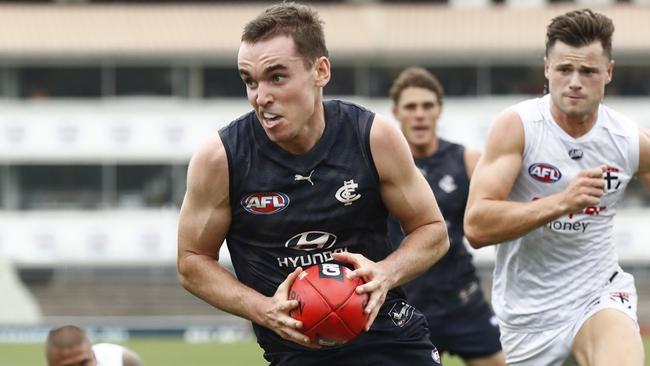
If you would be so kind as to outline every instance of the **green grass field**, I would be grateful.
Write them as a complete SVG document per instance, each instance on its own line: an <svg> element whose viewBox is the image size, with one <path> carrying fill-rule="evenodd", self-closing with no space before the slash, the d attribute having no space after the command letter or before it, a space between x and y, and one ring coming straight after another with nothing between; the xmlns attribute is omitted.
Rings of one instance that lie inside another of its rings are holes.
<svg viewBox="0 0 650 366"><path fill-rule="evenodd" d="M252 366L268 364L262 359L262 351L255 342L242 343L211 343L189 344L177 339L142 339L129 341L126 346L138 352L141 356L146 366ZM38 344L0 344L0 366L36 366L45 364L43 346ZM455 358L443 358L443 366L461 366L462 362ZM646 365L650 360L650 338L646 338L644 342L646 353Z"/></svg>

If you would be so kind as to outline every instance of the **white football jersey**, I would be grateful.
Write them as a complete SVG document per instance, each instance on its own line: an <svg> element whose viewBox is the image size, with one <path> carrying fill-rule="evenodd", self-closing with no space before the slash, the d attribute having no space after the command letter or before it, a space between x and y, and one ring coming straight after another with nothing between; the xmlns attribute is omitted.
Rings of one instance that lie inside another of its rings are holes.
<svg viewBox="0 0 650 366"><path fill-rule="evenodd" d="M608 167L605 175L605 194L598 205L559 218L530 232L523 237L498 245L495 265L492 298L495 311L503 327L530 331L551 329L565 322L574 310L583 306L598 289L606 285L610 277L619 269L617 256L612 238L613 222L617 204L631 178L638 171L639 157L639 128L635 123L613 110L601 104L598 113L597 122L587 134L575 139L557 125L550 114L550 95L539 98L525 101L513 107L522 119L525 135L525 144L521 169L509 196L510 201L529 202L564 190L579 171L604 165Z"/></svg>
<svg viewBox="0 0 650 366"><path fill-rule="evenodd" d="M123 366L123 347L119 345L106 343L100 343L92 346L92 350L95 356L98 366Z"/></svg>

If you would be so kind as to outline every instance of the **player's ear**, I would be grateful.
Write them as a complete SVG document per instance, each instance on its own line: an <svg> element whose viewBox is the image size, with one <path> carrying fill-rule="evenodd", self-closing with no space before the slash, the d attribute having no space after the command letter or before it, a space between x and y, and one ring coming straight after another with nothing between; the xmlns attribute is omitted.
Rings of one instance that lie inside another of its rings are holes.
<svg viewBox="0 0 650 366"><path fill-rule="evenodd" d="M608 84L610 83L612 79L614 66L615 62L614 60L610 60L608 63L607 68L607 75L606 84Z"/></svg>
<svg viewBox="0 0 650 366"><path fill-rule="evenodd" d="M548 79L550 63L548 58L546 55L544 58L544 74L546 79Z"/></svg>
<svg viewBox="0 0 650 366"><path fill-rule="evenodd" d="M316 86L323 87L328 84L331 77L331 72L330 74L331 68L330 63L328 57L322 56L315 60L314 69L315 76Z"/></svg>

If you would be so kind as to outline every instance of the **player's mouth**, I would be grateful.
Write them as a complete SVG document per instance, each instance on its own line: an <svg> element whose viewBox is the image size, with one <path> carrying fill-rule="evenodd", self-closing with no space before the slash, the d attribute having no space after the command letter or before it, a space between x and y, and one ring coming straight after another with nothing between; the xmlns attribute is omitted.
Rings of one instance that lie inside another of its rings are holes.
<svg viewBox="0 0 650 366"><path fill-rule="evenodd" d="M581 95L566 95L567 98L571 100L578 100L583 99L585 98Z"/></svg>
<svg viewBox="0 0 650 366"><path fill-rule="evenodd" d="M414 126L412 127L412 131L416 134L420 134L427 133L429 130L429 126L423 125L417 125L419 126Z"/></svg>
<svg viewBox="0 0 650 366"><path fill-rule="evenodd" d="M279 123L282 118L282 116L268 112L261 112L262 122L265 127L270 128L271 128Z"/></svg>

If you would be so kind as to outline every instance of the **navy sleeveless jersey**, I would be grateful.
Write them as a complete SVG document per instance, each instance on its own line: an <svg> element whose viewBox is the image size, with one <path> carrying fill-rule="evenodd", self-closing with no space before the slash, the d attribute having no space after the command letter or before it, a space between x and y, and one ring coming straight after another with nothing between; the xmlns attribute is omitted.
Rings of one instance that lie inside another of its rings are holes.
<svg viewBox="0 0 650 366"><path fill-rule="evenodd" d="M255 114L251 111L218 132L227 152L230 178L230 198L232 220L227 237L227 244L236 275L241 282L267 296L273 295L281 282L298 266L304 267L332 260L331 254L340 251L360 253L375 262L385 258L393 249L387 238L387 212L379 193L379 178L371 155L369 139L374 113L353 104L340 101L325 101L325 123L323 135L313 148L305 154L293 155L269 140ZM283 340L271 330L253 324L258 341L266 351L305 350L301 346ZM389 292L389 297L404 297L400 289Z"/></svg>
<svg viewBox="0 0 650 366"><path fill-rule="evenodd" d="M471 254L467 250L463 242L464 235L463 222L469 187L469 181L464 160L464 146L438 139L438 149L434 155L423 158L415 158L415 163L426 178L430 185L446 222L450 241L450 247L448 253L433 266L419 277L403 286L408 298L409 302L426 314L430 314L434 309L452 306L454 301L446 303L445 298L451 300L457 297L442 295L435 299L430 295L438 293L442 294L462 290L468 283L477 280ZM389 221L389 237L394 246L398 246L404 236L403 232L398 222L392 216Z"/></svg>

